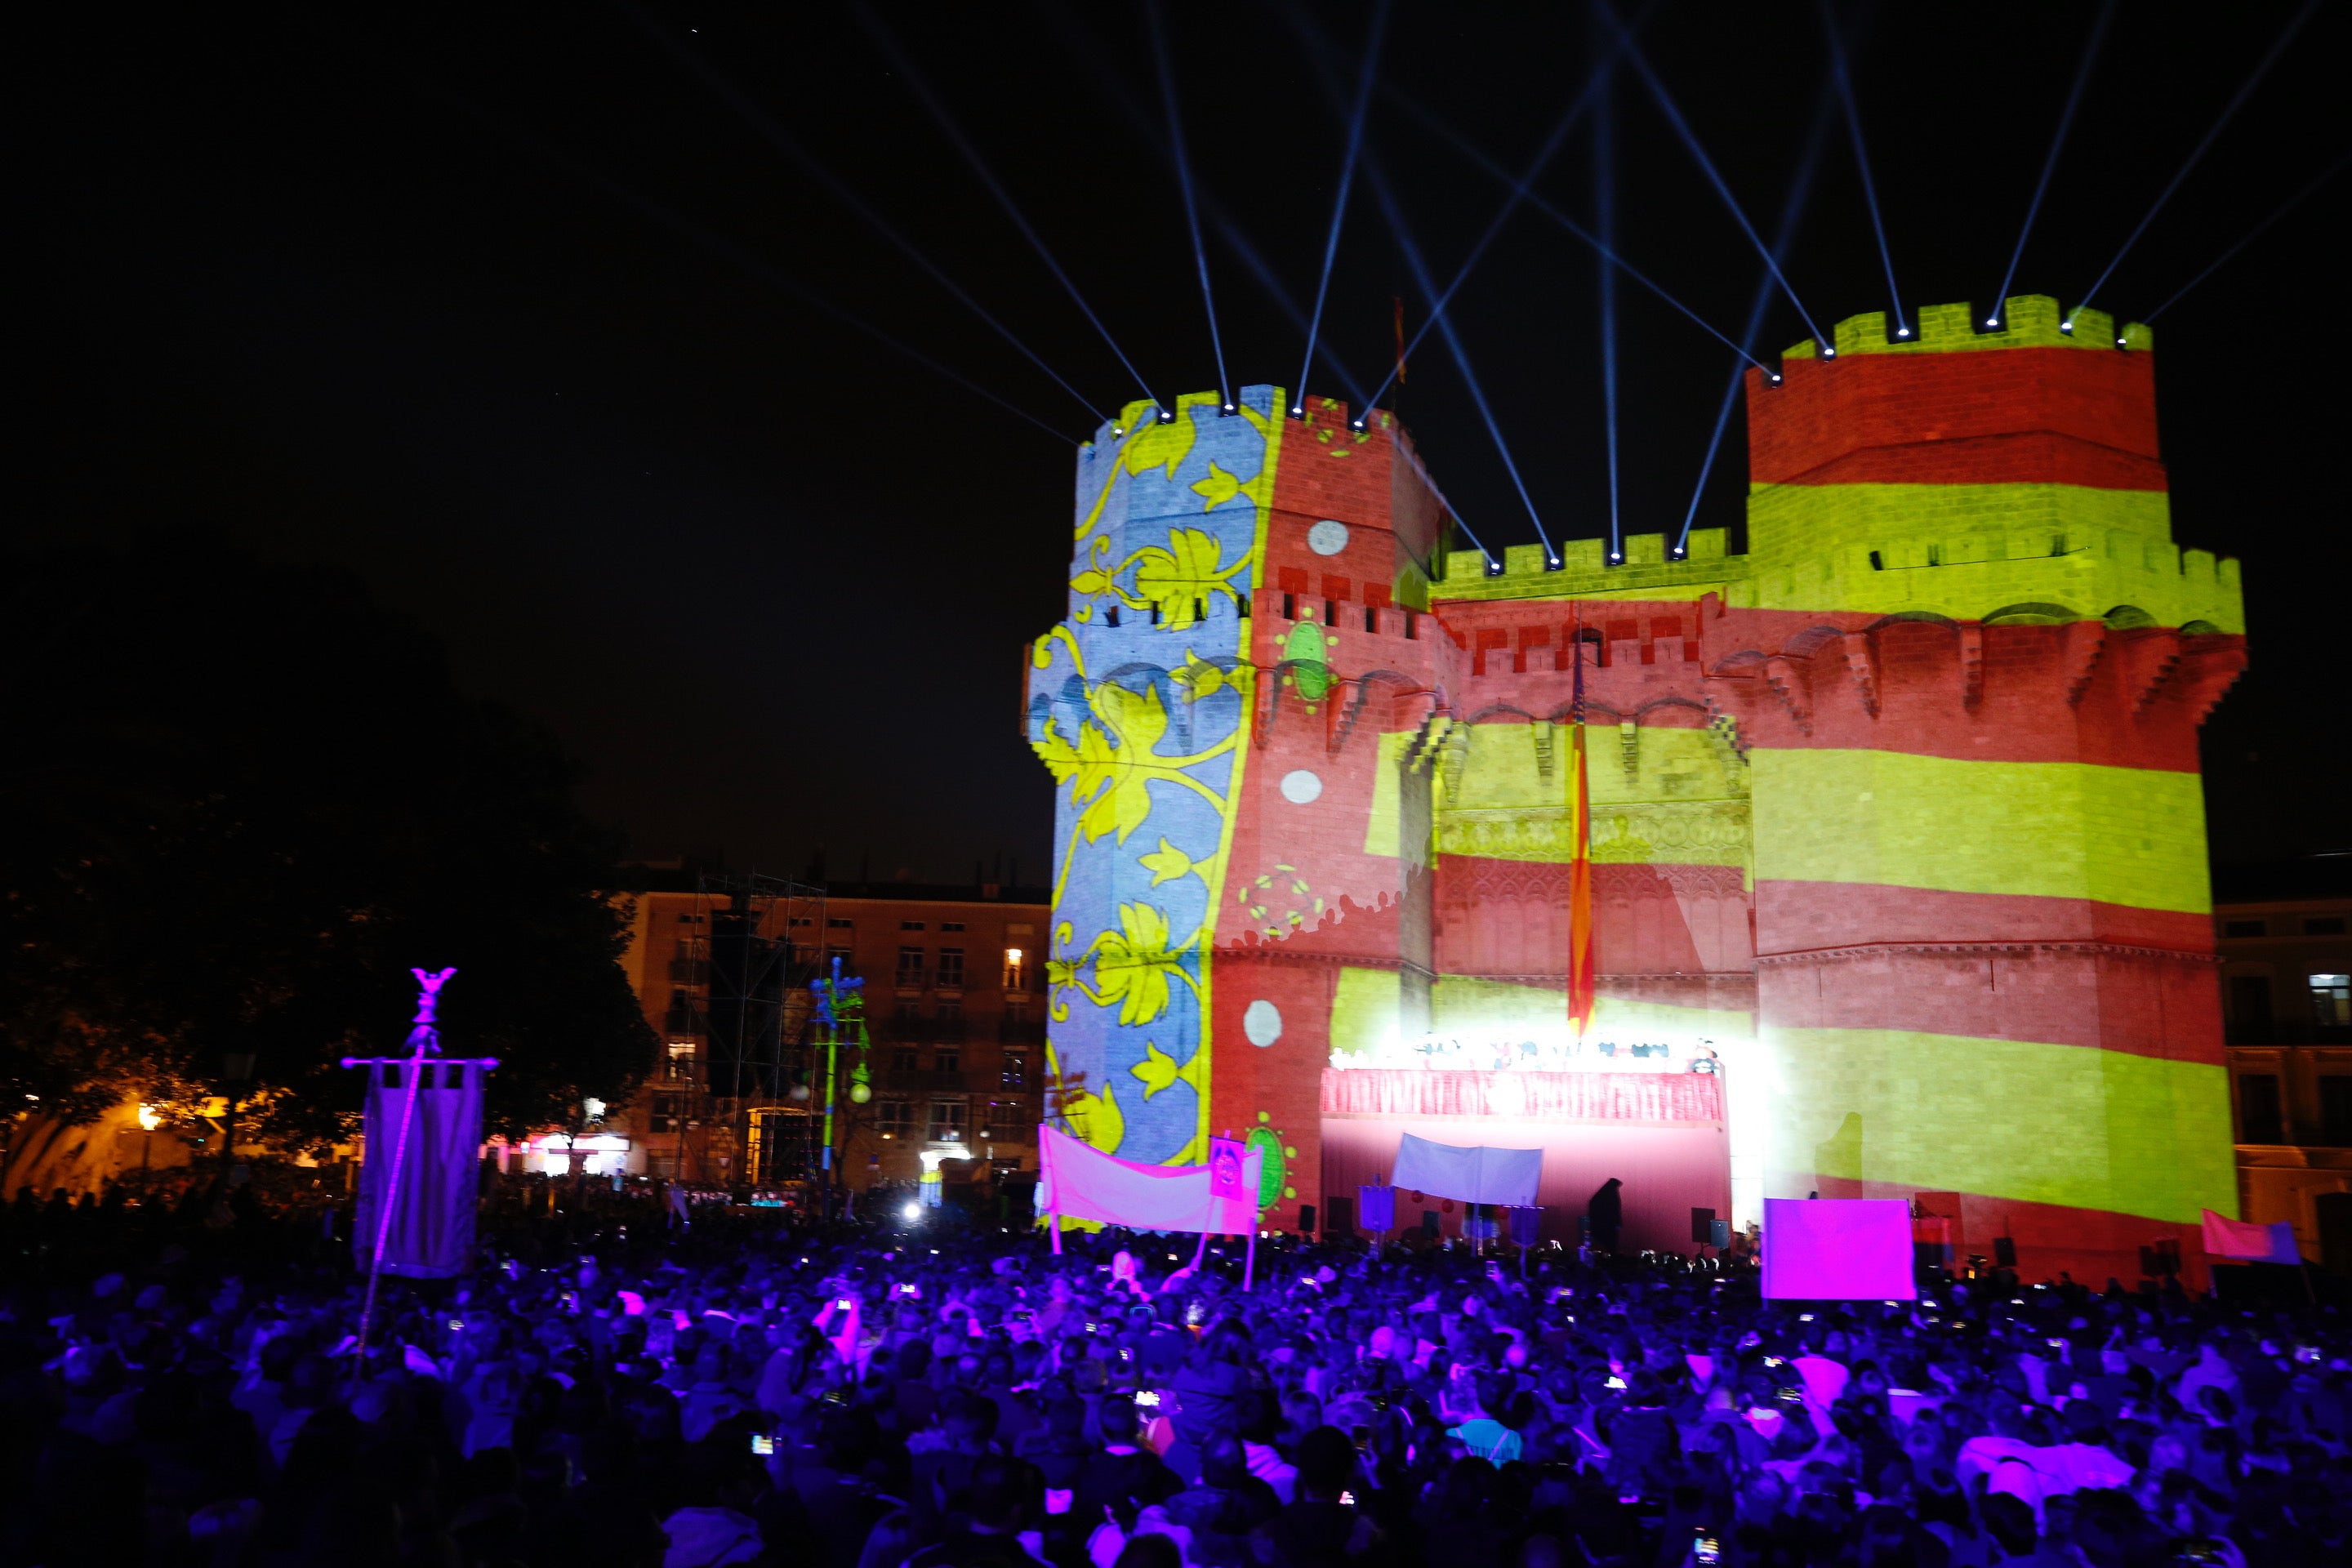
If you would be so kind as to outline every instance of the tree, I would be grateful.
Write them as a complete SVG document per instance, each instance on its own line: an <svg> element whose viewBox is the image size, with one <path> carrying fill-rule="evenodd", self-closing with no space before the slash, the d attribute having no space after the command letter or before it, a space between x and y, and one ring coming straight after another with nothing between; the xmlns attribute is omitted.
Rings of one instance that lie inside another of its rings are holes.
<svg viewBox="0 0 2352 1568"><path fill-rule="evenodd" d="M491 1127L512 1133L560 1120L583 1095L624 1100L651 1062L656 1043L617 961L627 939L616 836L587 821L572 798L580 770L541 726L504 708L461 695L434 642L338 573L264 563L207 538L172 536L124 550L77 550L7 559L6 616L13 648L0 688L9 760L0 763L0 1096L70 1126L130 1096L185 1102L215 1089L224 1052L253 1052L263 1131L316 1144L347 1131L361 1088L340 1057L398 1052L414 997L408 967L457 965L441 1016L448 1051L499 1058L485 1106Z"/></svg>

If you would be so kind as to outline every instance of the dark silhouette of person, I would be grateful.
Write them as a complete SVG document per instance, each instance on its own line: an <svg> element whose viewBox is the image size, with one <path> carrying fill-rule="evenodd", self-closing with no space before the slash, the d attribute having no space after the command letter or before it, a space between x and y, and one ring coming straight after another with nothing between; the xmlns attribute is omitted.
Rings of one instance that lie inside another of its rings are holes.
<svg viewBox="0 0 2352 1568"><path fill-rule="evenodd" d="M1622 1181L1612 1177L1591 1196L1587 1207L1588 1226L1591 1246L1612 1252L1616 1247L1622 1221Z"/></svg>

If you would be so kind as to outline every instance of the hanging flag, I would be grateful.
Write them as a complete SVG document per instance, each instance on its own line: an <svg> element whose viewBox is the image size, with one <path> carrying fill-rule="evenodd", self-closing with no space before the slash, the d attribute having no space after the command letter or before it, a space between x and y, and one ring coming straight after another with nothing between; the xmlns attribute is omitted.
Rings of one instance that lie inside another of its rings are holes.
<svg viewBox="0 0 2352 1568"><path fill-rule="evenodd" d="M1404 324L1404 314L1401 296L1393 296L1392 300L1394 337L1396 353L1394 379L1401 385L1407 382Z"/></svg>
<svg viewBox="0 0 2352 1568"><path fill-rule="evenodd" d="M1570 727L1571 839L1568 984L1569 1018L1580 1043L1590 1028L1596 1005L1597 981L1591 889L1591 822L1581 627L1580 616L1571 629L1572 699Z"/></svg>

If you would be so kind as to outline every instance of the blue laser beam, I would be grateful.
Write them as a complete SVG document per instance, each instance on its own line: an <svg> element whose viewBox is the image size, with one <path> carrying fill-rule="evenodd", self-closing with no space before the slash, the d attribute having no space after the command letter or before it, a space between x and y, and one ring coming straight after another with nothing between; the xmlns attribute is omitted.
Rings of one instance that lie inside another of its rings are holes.
<svg viewBox="0 0 2352 1568"><path fill-rule="evenodd" d="M1834 82L1843 105L1853 154L1888 286L1890 303L1898 339L1909 339L1912 331L1904 311L1864 136L1859 110L1853 86L1845 43L1831 0L1818 0L1822 19L1829 45Z"/></svg>
<svg viewBox="0 0 2352 1568"><path fill-rule="evenodd" d="M1185 142L1171 57L1159 0L1148 0L1144 7L1168 122L1169 142L1194 253L1217 371L1221 410L1230 414L1235 407L1226 367L1191 165Z"/></svg>
<svg viewBox="0 0 2352 1568"><path fill-rule="evenodd" d="M1634 265L1538 193L1529 191L1525 195L1526 204L1580 241L1624 274L1738 354L1744 352L1738 342L1707 321ZM1463 157L1502 183L1512 184L1515 177L1485 152L1425 107L1391 89L1383 89L1390 100L1453 146ZM1760 360L1748 356L1759 369L1770 369Z"/></svg>
<svg viewBox="0 0 2352 1568"><path fill-rule="evenodd" d="M2074 310L2067 312L2061 325L2069 331L2076 314L2090 303L2224 129L2309 18L2319 10L2322 0L2308 0L2291 18L2122 246Z"/></svg>
<svg viewBox="0 0 2352 1568"><path fill-rule="evenodd" d="M1557 565L1560 552L1550 540L1450 316L1433 309L1432 315L1465 384L1549 561ZM1369 153L1364 156L1364 169L1397 244L1425 300L1435 300L1437 291L1421 252L1411 233L1396 198L1377 159ZM1496 559L1482 548L1491 563Z"/></svg>
<svg viewBox="0 0 2352 1568"><path fill-rule="evenodd" d="M1344 156L1314 303L1308 322L1307 344L1291 415L1302 417L1306 400L1305 382L1314 362L1315 350L1355 171L1359 163L1377 66L1390 11L1389 0L1377 0L1349 121Z"/></svg>
<svg viewBox="0 0 2352 1568"><path fill-rule="evenodd" d="M861 5L857 15L871 35L901 72L910 91L916 96L1130 376L1166 421L1174 415L1162 404L970 139L877 14Z"/></svg>
<svg viewBox="0 0 2352 1568"><path fill-rule="evenodd" d="M1783 273L1779 261L1753 226L1722 175L1699 142L1670 92L1650 65L1638 44L1606 0L1599 0L1596 10L1621 36L1622 51L1643 80L1655 101L1801 319L1815 340L1824 358L1835 357L1834 342L1822 334Z"/></svg>
<svg viewBox="0 0 2352 1568"><path fill-rule="evenodd" d="M2352 149L2347 152L2294 194L2191 279L2140 319L2149 323L2179 300L2221 268L2283 217L2352 163Z"/></svg>
<svg viewBox="0 0 2352 1568"><path fill-rule="evenodd" d="M1073 385L908 239L721 73L635 7L624 9L679 62L773 148L793 161L930 278L1080 404L1097 425L1106 417Z"/></svg>
<svg viewBox="0 0 2352 1568"><path fill-rule="evenodd" d="M796 298L812 308L877 342L1063 442L1075 445L1071 438L1042 419L832 300L730 239L568 155L545 140L458 96L436 89L435 92L526 147L575 181L616 200L647 220L715 253L755 279Z"/></svg>
<svg viewBox="0 0 2352 1568"><path fill-rule="evenodd" d="M1570 133L1591 110L1616 62L1616 50L1611 49L1595 67L1574 101L1561 117L1524 171L1517 176L1504 175L1511 191L1435 303L1433 310L1405 346L1398 360L1407 362L1512 216L1532 195L1531 187ZM1374 391L1370 403L1377 403L1395 380L1395 366Z"/></svg>
<svg viewBox="0 0 2352 1568"><path fill-rule="evenodd" d="M1603 395L1608 497L1608 563L1614 565L1624 559L1622 540L1616 268L1603 258L1597 269L1601 359ZM1613 251L1617 227L1614 138L1615 109L1612 85L1605 75L1597 87L1592 142L1595 228L1604 245ZM1613 71L1613 58L1603 69Z"/></svg>
<svg viewBox="0 0 2352 1568"><path fill-rule="evenodd" d="M1138 94L1126 89L1117 65L1099 45L1058 7L1048 8L1065 47L1105 85L1104 98L1124 113L1145 143L1174 168L1174 154L1160 125L1140 110ZM1239 225L1219 204L1204 181L1195 180L1194 184L1202 213L1287 321L1303 334L1307 329L1307 313L1289 294L1276 272ZM1351 395L1358 408L1370 405L1361 384L1327 345L1318 342L1318 358Z"/></svg>
<svg viewBox="0 0 2352 1568"><path fill-rule="evenodd" d="M1984 324L1996 330L2003 320L2009 290L2014 281L2026 246L2101 47L2116 8L2116 0L2105 0L2090 32L2004 277Z"/></svg>
<svg viewBox="0 0 2352 1568"><path fill-rule="evenodd" d="M1783 251L1792 243L1809 200L1814 175L1827 135L1834 105L1832 87L1825 82L1809 134L1782 205L1775 247ZM1746 366L1736 363L1728 378L1685 519L1671 552L1671 559L1682 560L1687 553L1689 537L1746 377ZM1744 337L1751 347L1761 328L1776 291L1772 268L1760 272L1744 328ZM1769 369L1764 372L1769 384L1779 384L1780 374ZM1753 364L1753 355L1742 353Z"/></svg>

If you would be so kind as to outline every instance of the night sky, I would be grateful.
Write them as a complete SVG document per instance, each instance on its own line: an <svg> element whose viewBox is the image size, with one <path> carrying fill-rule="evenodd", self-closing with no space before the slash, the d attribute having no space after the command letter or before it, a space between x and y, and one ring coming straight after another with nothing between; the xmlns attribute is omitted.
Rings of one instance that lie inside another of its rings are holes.
<svg viewBox="0 0 2352 1568"><path fill-rule="evenodd" d="M821 845L834 874L957 879L1002 854L1044 868L1052 795L1016 729L1020 647L1061 612L1072 444L1139 391L851 9L815 5L415 7L362 5L133 12L58 7L19 48L19 452L20 536L40 543L209 528L271 557L342 565L446 641L465 686L542 718L590 767L586 804L647 857L719 848L734 867L796 873ZM2347 374L2336 348L2347 175L2312 195L2155 322L2178 539L2244 558L2254 667L2208 731L2217 858L2352 847L2343 814ZM1015 1L1003 5L880 6L877 14L1160 396L1217 381L1142 9ZM1994 296L2096 12L2095 5L1846 5L1854 82L1897 282L1910 304ZM1188 3L1164 8L1195 177L1302 310L1314 293L1346 132L1326 84L1350 78L1373 8ZM1597 35L1580 8L1410 2L1393 9L1367 138L1437 277L1449 280L1504 195L1423 114L1512 166L1526 162L1582 86ZM2297 10L2295 5L2120 6L2011 290L2080 299ZM1546 528L1557 538L1603 532L1608 504L1595 262L1578 240L1523 208L1455 299L1453 314ZM2131 317L2153 310L2352 146L2352 15L2336 5L2312 16L2093 302ZM1667 3L1647 9L1643 48L1755 224L1770 232L1822 101L1829 56L1816 5ZM1619 73L1614 120L1622 252L1699 314L1737 337L1760 262L1637 77ZM1630 280L1619 286L1624 528L1671 531L1685 513L1731 354ZM1396 405L1461 514L1494 546L1536 537L1461 376L1432 333ZM1816 321L1885 307L1888 286L1842 118L1785 269ZM1388 368L1393 295L1425 321L1410 268L1360 179L1331 279L1326 337L1366 388ZM1303 334L1213 226L1209 256L1233 383L1296 382ZM1077 391L1066 392L908 262L726 96L854 189ZM1544 197L1590 225L1597 194L1592 141L1579 131L1538 182ZM815 308L803 289L865 320L1051 427L1051 435ZM1746 463L1737 419L1698 521L1736 526ZM1757 344L1767 354L1809 333L1783 298Z"/></svg>

